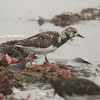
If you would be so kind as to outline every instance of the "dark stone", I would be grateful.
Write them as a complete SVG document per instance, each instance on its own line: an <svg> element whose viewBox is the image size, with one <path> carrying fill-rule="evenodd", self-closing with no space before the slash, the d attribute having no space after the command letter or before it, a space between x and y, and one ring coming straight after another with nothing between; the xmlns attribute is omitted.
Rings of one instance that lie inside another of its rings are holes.
<svg viewBox="0 0 100 100"><path fill-rule="evenodd" d="M14 64L10 65L11 69L13 69L15 71L20 70L24 70L26 66L26 62L24 60L20 62L16 65Z"/></svg>

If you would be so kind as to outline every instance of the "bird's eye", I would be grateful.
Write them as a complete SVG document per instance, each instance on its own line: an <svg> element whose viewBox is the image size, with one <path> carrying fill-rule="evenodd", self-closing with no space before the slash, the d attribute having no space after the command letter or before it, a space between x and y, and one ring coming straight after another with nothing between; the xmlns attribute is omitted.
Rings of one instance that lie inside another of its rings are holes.
<svg viewBox="0 0 100 100"><path fill-rule="evenodd" d="M78 32L74 31L73 31L74 34Z"/></svg>

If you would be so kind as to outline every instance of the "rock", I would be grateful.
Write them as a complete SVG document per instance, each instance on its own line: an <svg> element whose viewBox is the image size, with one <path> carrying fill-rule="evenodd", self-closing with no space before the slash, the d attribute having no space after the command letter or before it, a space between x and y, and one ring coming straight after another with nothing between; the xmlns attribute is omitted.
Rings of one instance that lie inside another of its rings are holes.
<svg viewBox="0 0 100 100"><path fill-rule="evenodd" d="M26 66L26 62L27 61L23 60L17 64L12 64L10 65L11 69L13 69L15 71L20 70L24 70Z"/></svg>

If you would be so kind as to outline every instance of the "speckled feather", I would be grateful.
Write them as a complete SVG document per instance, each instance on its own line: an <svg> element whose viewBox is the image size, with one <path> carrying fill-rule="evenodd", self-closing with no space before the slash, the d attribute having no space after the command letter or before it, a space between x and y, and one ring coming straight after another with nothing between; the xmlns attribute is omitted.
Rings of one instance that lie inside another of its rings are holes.
<svg viewBox="0 0 100 100"><path fill-rule="evenodd" d="M46 48L50 46L51 45L55 46L55 44L58 45L55 43L59 43L56 41L58 41L58 37L59 37L61 36L57 33L59 32L51 31L46 31L48 32L43 32L35 35L26 39L18 41L17 44L18 45L27 46L25 47L29 46L27 47L33 47Z"/></svg>

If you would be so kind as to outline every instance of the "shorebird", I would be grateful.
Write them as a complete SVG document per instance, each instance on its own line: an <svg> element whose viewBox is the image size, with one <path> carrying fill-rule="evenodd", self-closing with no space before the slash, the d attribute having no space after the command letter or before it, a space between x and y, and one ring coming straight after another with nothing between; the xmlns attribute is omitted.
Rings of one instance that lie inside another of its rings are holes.
<svg viewBox="0 0 100 100"><path fill-rule="evenodd" d="M16 42L16 46L23 48L25 50L26 50L37 53L38 54L43 54L45 55L51 52L53 52L67 41L74 37L79 36L77 37L85 38L79 34L78 33L76 29L72 27L68 27L70 28L67 28L63 31L61 33L54 31L48 31L40 33L26 39L20 40Z"/></svg>
<svg viewBox="0 0 100 100"><path fill-rule="evenodd" d="M72 97L76 95L77 96L85 96L85 95L89 96L93 96L100 95L100 87L91 81L87 80L88 79L76 78L67 78L69 79L58 80L52 83L52 85L55 91L54 92L55 95L56 93L60 96L64 98L66 100L68 100L69 97ZM90 100L92 99L87 99ZM98 100L97 98L96 100Z"/></svg>

